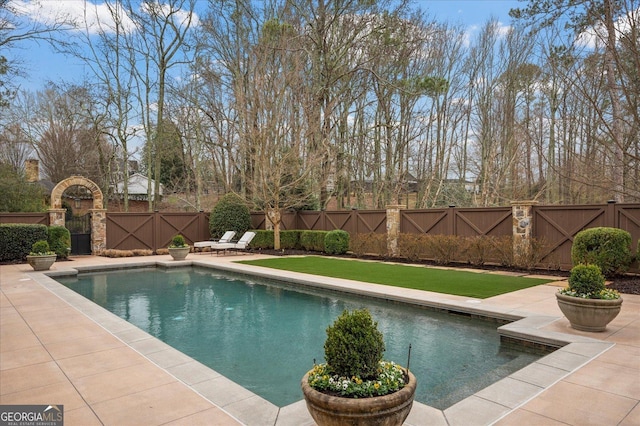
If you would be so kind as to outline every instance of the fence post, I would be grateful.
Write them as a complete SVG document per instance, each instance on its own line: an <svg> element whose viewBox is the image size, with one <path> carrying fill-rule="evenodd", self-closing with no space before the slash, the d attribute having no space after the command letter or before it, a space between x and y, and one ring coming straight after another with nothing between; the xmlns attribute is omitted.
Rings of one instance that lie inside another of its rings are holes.
<svg viewBox="0 0 640 426"><path fill-rule="evenodd" d="M107 248L106 241L106 219L107 209L90 209L91 215L91 246L92 254L96 255Z"/></svg>
<svg viewBox="0 0 640 426"><path fill-rule="evenodd" d="M66 209L62 208L52 208L48 210L49 216L49 225L54 226L60 226L65 227L65 217Z"/></svg>
<svg viewBox="0 0 640 426"><path fill-rule="evenodd" d="M616 200L607 200L607 203L605 217L605 224L604 226L617 228L619 225L617 222L616 208L617 210Z"/></svg>
<svg viewBox="0 0 640 426"><path fill-rule="evenodd" d="M400 222L401 218L400 214L400 210L407 207L404 205L386 205L386 217L387 239L387 249L390 256L394 257L398 256L398 239L400 232Z"/></svg>
<svg viewBox="0 0 640 426"><path fill-rule="evenodd" d="M532 249L533 223L533 206L537 205L538 201L512 201L511 204L512 208L513 234L513 256L515 260L522 256L529 254Z"/></svg>

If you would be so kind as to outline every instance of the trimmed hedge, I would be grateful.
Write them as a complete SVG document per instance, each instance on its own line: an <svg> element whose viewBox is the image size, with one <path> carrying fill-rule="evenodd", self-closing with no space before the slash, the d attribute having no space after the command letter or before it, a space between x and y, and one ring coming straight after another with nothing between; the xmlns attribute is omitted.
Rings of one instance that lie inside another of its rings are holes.
<svg viewBox="0 0 640 426"><path fill-rule="evenodd" d="M349 248L350 237L349 233L343 230L332 230L327 233L324 241L325 249L326 253L331 254L343 254L347 252Z"/></svg>
<svg viewBox="0 0 640 426"><path fill-rule="evenodd" d="M630 265L632 260L631 249L632 239L629 232L617 228L603 227L596 227L581 231L575 236L571 250L571 254L573 265L584 264L593 264L599 266L602 272L605 277L611 277L626 272Z"/></svg>
<svg viewBox="0 0 640 426"><path fill-rule="evenodd" d="M283 231L280 231L280 245L281 249L301 249L300 241L300 237L301 231L297 230L287 230Z"/></svg>
<svg viewBox="0 0 640 426"><path fill-rule="evenodd" d="M273 249L274 245L274 232L271 230L256 230L256 236L252 239L251 243L251 247L257 249Z"/></svg>
<svg viewBox="0 0 640 426"><path fill-rule="evenodd" d="M310 251L325 252L325 237L328 231L313 231L307 230L305 231L301 231L300 238L300 244L302 249Z"/></svg>
<svg viewBox="0 0 640 426"><path fill-rule="evenodd" d="M0 224L0 261L4 261L25 260L35 242L41 240L47 240L48 236L47 226L40 224Z"/></svg>
<svg viewBox="0 0 640 426"><path fill-rule="evenodd" d="M67 228L60 226L54 226L48 226L48 238L47 240L51 251L55 252L58 259L67 259L69 254L71 250L71 245L70 232Z"/></svg>

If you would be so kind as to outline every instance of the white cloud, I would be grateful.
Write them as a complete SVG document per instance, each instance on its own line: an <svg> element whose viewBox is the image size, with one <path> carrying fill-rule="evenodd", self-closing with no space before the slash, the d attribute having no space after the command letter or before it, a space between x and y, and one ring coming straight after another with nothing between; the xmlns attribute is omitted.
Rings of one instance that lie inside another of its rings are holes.
<svg viewBox="0 0 640 426"><path fill-rule="evenodd" d="M22 15L38 23L47 24L54 22L64 22L69 24L69 28L81 31L86 31L90 34L105 33L114 33L117 19L125 32L134 31L136 27L134 22L118 1L95 3L91 1L75 0L10 0L12 7ZM179 24L185 23L189 16L187 11L180 10L174 12L175 21ZM170 12L169 5L157 3L161 7L163 15ZM191 26L197 26L199 22L197 15L193 13Z"/></svg>
<svg viewBox="0 0 640 426"><path fill-rule="evenodd" d="M599 24L588 28L576 37L576 43L580 46L592 49L604 45L607 39L607 32L605 27L603 24ZM638 14L640 13L640 9L632 10L625 15L620 16L614 23L616 32L618 34L628 33L632 27L638 25L633 21L638 19Z"/></svg>
<svg viewBox="0 0 640 426"><path fill-rule="evenodd" d="M111 9L117 10L116 2L109 4L105 3L95 4L89 1L73 0L12 0L10 5L22 15L36 22L43 24L50 24L54 22L64 22L72 29L86 31L90 33L107 32L113 32L115 25ZM119 16L125 31L134 29L133 21L121 10L115 13Z"/></svg>

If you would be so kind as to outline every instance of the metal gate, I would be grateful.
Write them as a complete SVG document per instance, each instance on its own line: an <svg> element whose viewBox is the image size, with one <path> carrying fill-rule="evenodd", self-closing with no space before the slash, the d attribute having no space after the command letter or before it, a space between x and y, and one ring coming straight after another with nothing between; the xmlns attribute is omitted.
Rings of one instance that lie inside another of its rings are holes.
<svg viewBox="0 0 640 426"><path fill-rule="evenodd" d="M91 254L91 213L88 213L82 216L74 216L69 220L66 221L66 226L71 235L71 254L78 255Z"/></svg>

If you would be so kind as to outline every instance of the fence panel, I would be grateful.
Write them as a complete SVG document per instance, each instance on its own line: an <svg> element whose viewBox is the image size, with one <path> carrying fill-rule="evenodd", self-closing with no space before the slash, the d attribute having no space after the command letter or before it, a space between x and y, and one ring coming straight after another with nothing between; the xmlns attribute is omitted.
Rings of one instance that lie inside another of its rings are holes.
<svg viewBox="0 0 640 426"><path fill-rule="evenodd" d="M166 248L170 243L173 236L180 234L184 236L187 243L192 246L194 242L208 240L210 236L209 228L206 224L204 213L165 213L159 212L155 213L157 224L156 242L157 246L154 248Z"/></svg>
<svg viewBox="0 0 640 426"><path fill-rule="evenodd" d="M324 225L324 211L298 211L297 216L296 229L307 230L325 230Z"/></svg>
<svg viewBox="0 0 640 426"><path fill-rule="evenodd" d="M250 213L251 219L251 228L254 229L266 229L266 217L264 213L262 212L252 212ZM284 218L284 213L283 216Z"/></svg>
<svg viewBox="0 0 640 426"><path fill-rule="evenodd" d="M640 204L623 204L617 205L616 203L615 214L616 227L628 231L632 237L632 245L633 251L637 249L640 238Z"/></svg>
<svg viewBox="0 0 640 426"><path fill-rule="evenodd" d="M359 233L372 233L383 234L387 232L386 211L384 210L370 210L364 211L359 210L355 211L356 215L355 228L353 235Z"/></svg>
<svg viewBox="0 0 640 426"><path fill-rule="evenodd" d="M419 233L439 235L452 235L454 232L452 222L449 215L453 214L453 209L433 209L421 210L400 210L400 233Z"/></svg>
<svg viewBox="0 0 640 426"><path fill-rule="evenodd" d="M459 236L465 237L474 236L493 236L497 237L506 236L511 236L513 232L512 211L511 207L502 207L498 208L457 208L453 209L453 234Z"/></svg>
<svg viewBox="0 0 640 426"><path fill-rule="evenodd" d="M615 226L611 212L615 205L605 205L557 206L533 206L533 236L544 245L542 263L558 264L563 270L572 268L571 255L571 248L575 235L582 230L589 228L607 226Z"/></svg>
<svg viewBox="0 0 640 426"><path fill-rule="evenodd" d="M189 245L196 241L202 241L210 238L208 223L208 215L202 212L196 213L164 213L160 212L128 213L107 213L107 248L123 250L144 249L156 250L160 248L166 248L174 235L179 234L184 236Z"/></svg>
<svg viewBox="0 0 640 426"><path fill-rule="evenodd" d="M146 249L155 250L156 246L155 242L156 238L156 226L154 218L154 213L130 213L108 212L106 216L106 243L107 249L127 250L140 249Z"/></svg>
<svg viewBox="0 0 640 426"><path fill-rule="evenodd" d="M49 215L47 212L37 213L17 213L0 213L0 223L15 223L34 224L38 224L49 225Z"/></svg>

